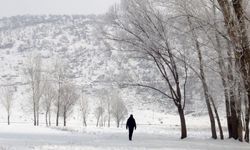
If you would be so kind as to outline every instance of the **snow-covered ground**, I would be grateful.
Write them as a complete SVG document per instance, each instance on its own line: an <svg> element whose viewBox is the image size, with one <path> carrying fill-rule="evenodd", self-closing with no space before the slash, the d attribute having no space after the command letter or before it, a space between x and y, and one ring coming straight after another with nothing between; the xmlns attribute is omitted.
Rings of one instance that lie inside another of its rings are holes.
<svg viewBox="0 0 250 150"><path fill-rule="evenodd" d="M135 132L133 141L128 141L127 132L123 127L118 129L116 128L95 128L97 127L77 128L73 127L65 129L61 128L57 128L35 127L29 124L15 124L8 126L0 123L0 150L71 150L144 150L152 150L156 149L165 150L250 150L250 144L244 143L229 139L223 140L214 140L209 138L210 136L208 129L189 129L189 137L183 140L179 139L179 129L172 127L167 127L163 125L139 125Z"/></svg>

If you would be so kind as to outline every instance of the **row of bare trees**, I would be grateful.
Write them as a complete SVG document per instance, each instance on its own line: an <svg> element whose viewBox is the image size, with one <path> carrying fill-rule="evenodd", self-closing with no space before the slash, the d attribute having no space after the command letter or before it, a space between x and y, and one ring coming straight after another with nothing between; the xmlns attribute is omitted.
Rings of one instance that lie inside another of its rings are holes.
<svg viewBox="0 0 250 150"><path fill-rule="evenodd" d="M210 122L212 138L217 139L217 134L216 123L220 134L220 139L224 138L220 117L217 104L219 102L225 103L227 124L229 138L237 139L241 141L245 138L245 141L249 142L249 119L250 105L249 101L250 97L250 80L249 76L250 56L249 33L248 29L249 23L249 18L247 1L241 0L205 0L201 1L193 0L172 0L168 1L156 0L122 0L120 6L116 6L111 9L107 19L110 24L103 30L104 34L108 40L116 41L124 51L128 49L142 55L142 58L154 63L166 85L165 89L142 83L136 83L135 85L152 89L157 91L165 96L167 100L172 100L176 107L180 116L181 132L181 138L187 138L187 133L184 109L185 109L186 93L186 83L192 72L195 73L201 83L208 114ZM208 73L213 73L221 79L221 82L224 100L215 100L211 87L208 80ZM243 132L245 134L243 139Z"/></svg>
<svg viewBox="0 0 250 150"><path fill-rule="evenodd" d="M79 107L84 127L87 126L87 118L90 110L89 105L89 101L87 97L83 92L84 90L77 87L68 77L67 73L69 69L65 63L61 60L54 63L53 67L49 70L43 67L43 63L39 54L33 54L28 60L25 70L25 74L28 81L31 92L31 97L29 103L32 109L33 113L34 125L37 126L39 125L39 115L41 112L45 112L45 121L47 126L51 126L51 118L53 112L55 112L55 125L58 126L60 117L64 118L63 119L63 125L66 126L68 117L71 115L74 109ZM102 90L100 101L94 113L97 120L97 126L104 126L106 121L108 120L108 127L110 127L111 117L113 117L118 127L119 127L121 122L127 114L127 110L123 100L119 97L118 92L115 93L111 91ZM74 107L77 103L78 107ZM106 110L108 119L106 118Z"/></svg>
<svg viewBox="0 0 250 150"><path fill-rule="evenodd" d="M119 128L121 124L124 120L128 113L128 111L124 102L120 96L119 97L119 92L113 89L108 92L107 90L102 90L101 94L102 96L96 109L95 110L95 116L97 120L96 125L97 126L105 126L107 121L107 126L110 127L111 121L111 117L113 118L116 123L117 128Z"/></svg>
<svg viewBox="0 0 250 150"><path fill-rule="evenodd" d="M47 126L51 124L51 118L52 108L54 108L56 113L56 126L60 125L59 124L59 117L62 116L63 118L63 125L66 126L66 122L69 115L72 113L74 105L75 105L79 98L79 95L77 90L76 85L74 85L72 81L67 78L67 69L65 63L62 61L57 61L54 65L53 69L49 70L42 68L43 64L40 54L33 54L28 60L27 64L25 68L25 73L29 86L31 90L31 97L29 103L33 111L33 115L34 125L37 126L39 125L40 117L39 116L42 110L45 112L45 121Z"/></svg>
<svg viewBox="0 0 250 150"><path fill-rule="evenodd" d="M227 116L229 116L229 124L230 128L229 132L229 136L239 140L243 142L243 125L245 128L245 134L244 139L249 143L249 122L250 104L249 99L250 101L250 77L249 73L250 69L250 45L249 41L250 35L248 30L249 20L249 14L247 14L247 5L248 1L240 0L217 0L220 7L220 10L222 14L224 19L224 23L227 31L228 40L232 43L232 49L233 57L235 61L235 66L233 71L238 73L237 76L233 74L229 77L233 79L231 80L236 80L236 91L232 88L231 94L239 97L233 97L230 102L233 102L234 106L227 108L231 110L231 114ZM242 110L242 105L242 103L244 106ZM246 116L242 116L243 113ZM242 119L245 118L245 120Z"/></svg>

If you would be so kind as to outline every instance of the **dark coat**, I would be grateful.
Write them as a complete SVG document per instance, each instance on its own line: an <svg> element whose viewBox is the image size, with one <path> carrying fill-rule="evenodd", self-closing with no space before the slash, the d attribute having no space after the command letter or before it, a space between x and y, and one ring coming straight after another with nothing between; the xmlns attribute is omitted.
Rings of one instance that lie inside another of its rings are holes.
<svg viewBox="0 0 250 150"><path fill-rule="evenodd" d="M130 130L136 129L136 124L135 120L132 115L128 118L126 125L126 129L130 128L128 129Z"/></svg>

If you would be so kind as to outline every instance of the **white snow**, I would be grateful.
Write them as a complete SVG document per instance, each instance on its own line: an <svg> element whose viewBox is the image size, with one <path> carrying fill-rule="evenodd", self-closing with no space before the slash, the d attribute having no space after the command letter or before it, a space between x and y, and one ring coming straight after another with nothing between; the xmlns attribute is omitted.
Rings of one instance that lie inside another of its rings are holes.
<svg viewBox="0 0 250 150"><path fill-rule="evenodd" d="M179 129L162 125L138 125L137 129L134 133L133 141L128 141L127 132L124 127L120 128L102 128L90 127L82 128L84 127L59 128L35 127L30 124L15 124L8 126L0 123L0 149L3 150L105 150L154 150L154 149L161 150L235 150L250 150L250 144L244 143L229 139L221 140L214 140L209 137L209 130L203 129L189 129L189 137L183 140L179 139Z"/></svg>

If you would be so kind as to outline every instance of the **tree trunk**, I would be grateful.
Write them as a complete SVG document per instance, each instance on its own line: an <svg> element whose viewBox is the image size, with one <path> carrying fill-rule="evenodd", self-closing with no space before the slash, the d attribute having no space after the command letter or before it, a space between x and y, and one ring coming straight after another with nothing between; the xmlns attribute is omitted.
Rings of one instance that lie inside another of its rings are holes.
<svg viewBox="0 0 250 150"><path fill-rule="evenodd" d="M208 88L207 90L207 85L203 85L203 88L205 96L206 106L207 104L208 116L209 114L211 128L212 138L217 139L216 129L214 116L213 113L210 102L209 97L207 92Z"/></svg>
<svg viewBox="0 0 250 150"><path fill-rule="evenodd" d="M206 104L210 121L211 128L212 138L217 139L216 129L214 117L211 106L210 101L208 88L205 76L203 62L203 58L201 52L201 50L197 35L193 29L191 19L190 21L190 17L187 17L187 20L189 24L190 28L192 31L192 40L194 41L195 47L197 51L199 63L200 77L201 80L204 93Z"/></svg>
<svg viewBox="0 0 250 150"><path fill-rule="evenodd" d="M219 129L220 134L220 138L223 139L224 139L223 130L221 124L219 115L216 107L214 101L212 97L210 95L210 98L212 105L213 106L217 121Z"/></svg>
<svg viewBox="0 0 250 150"><path fill-rule="evenodd" d="M38 112L36 112L37 114L37 126L39 126L39 106L36 111ZM38 103L38 105L39 105L39 104Z"/></svg>
<svg viewBox="0 0 250 150"><path fill-rule="evenodd" d="M226 111L227 125L229 137L230 139L232 136L231 129L230 114L230 105L229 101L228 88L227 90L228 85L226 83L225 79L222 79L222 82L224 89L225 103Z"/></svg>
<svg viewBox="0 0 250 150"><path fill-rule="evenodd" d="M249 116L248 114L248 119L246 119L246 124L245 137L244 136L245 141L249 143Z"/></svg>
<svg viewBox="0 0 250 150"><path fill-rule="evenodd" d="M49 110L49 126L51 126L51 110Z"/></svg>
<svg viewBox="0 0 250 150"><path fill-rule="evenodd" d="M244 138L246 142L249 142L249 123L250 115L249 117L250 113L250 90L248 87L247 90L247 98L248 96L247 100L245 97L245 102L246 100L245 105L246 105L245 108L246 109L245 112L246 110L245 115L245 123L246 129L245 130L245 134Z"/></svg>
<svg viewBox="0 0 250 150"><path fill-rule="evenodd" d="M7 118L9 119L7 119L8 123L9 126L10 124L10 116L9 113Z"/></svg>
<svg viewBox="0 0 250 150"><path fill-rule="evenodd" d="M178 106L178 111L180 119L181 127L181 139L183 139L187 137L186 120L185 122L185 119L184 112L181 106Z"/></svg>
<svg viewBox="0 0 250 150"><path fill-rule="evenodd" d="M233 132L232 134L233 130L232 118L231 105L231 100L233 100L234 99L233 94L233 89L232 85L234 81L233 72L233 63L232 50L230 44L230 43L231 42L227 41L228 48L227 53L228 58L227 75L228 83L227 87L228 93L229 94L228 97L228 101L226 101L226 107L228 107L228 114L227 118L228 126L228 130L229 138L232 138L233 136Z"/></svg>
<svg viewBox="0 0 250 150"><path fill-rule="evenodd" d="M238 133L238 140L242 142L243 140L243 126L242 125L241 112L238 117L238 131L237 129Z"/></svg>
<svg viewBox="0 0 250 150"><path fill-rule="evenodd" d="M230 99L231 103L230 107L231 111L231 116L230 120L232 125L231 134L232 132L232 138L237 139L238 139L238 120L237 116L236 107L235 99L236 99L233 91L232 90L231 88L230 92L230 96L231 94Z"/></svg>
<svg viewBox="0 0 250 150"><path fill-rule="evenodd" d="M66 116L64 116L64 126L66 126Z"/></svg>
<svg viewBox="0 0 250 150"><path fill-rule="evenodd" d="M60 93L61 89L61 85L60 81L61 82L59 77L58 88L58 92L57 103L57 107L56 120L56 126L60 125L59 124L59 120L60 110L60 97L61 91Z"/></svg>
<svg viewBox="0 0 250 150"><path fill-rule="evenodd" d="M110 118L111 120L110 115L110 111L108 114L108 127L110 127Z"/></svg>
<svg viewBox="0 0 250 150"><path fill-rule="evenodd" d="M96 127L98 127L99 121L99 116L97 119Z"/></svg>
<svg viewBox="0 0 250 150"><path fill-rule="evenodd" d="M102 127L104 122L102 121L104 121L103 116L103 114L101 114L101 118L100 125Z"/></svg>
<svg viewBox="0 0 250 150"><path fill-rule="evenodd" d="M87 126L86 117L83 117L83 124L86 128Z"/></svg>
<svg viewBox="0 0 250 150"><path fill-rule="evenodd" d="M64 126L66 126L66 116L67 118L66 113L66 108L64 108L63 114L64 122Z"/></svg>
<svg viewBox="0 0 250 150"><path fill-rule="evenodd" d="M59 103L58 101L57 107L56 120L56 126L60 125L59 124L59 115L60 111L59 113L60 107Z"/></svg>
<svg viewBox="0 0 250 150"><path fill-rule="evenodd" d="M201 52L199 43L196 37L195 41L196 39L196 46L198 54L199 61L200 75L203 88L203 90L205 98L207 108L209 117L210 118L210 122L211 128L212 138L217 139L216 129L214 116L213 113L210 102L210 98L207 84L204 71L203 65L203 61Z"/></svg>
<svg viewBox="0 0 250 150"><path fill-rule="evenodd" d="M233 74L232 65L234 64L229 64L228 69L229 70L228 73L229 73L228 75L228 79L230 84L229 88L230 102L230 110L231 114L230 118L229 122L230 120L230 129L229 127L231 133L231 137L228 138L231 138L238 139L238 119L236 109L237 109L236 102L236 93L235 88L236 87L232 86L235 82L235 80ZM232 61L228 62L231 63L231 62Z"/></svg>
<svg viewBox="0 0 250 150"><path fill-rule="evenodd" d="M119 128L120 122L121 121L117 120L117 128Z"/></svg>
<svg viewBox="0 0 250 150"><path fill-rule="evenodd" d="M238 139L238 119L236 109L237 109L236 106L236 98L234 94L235 94L232 88L230 86L230 96L231 94L230 98L231 106L230 104L231 114L231 119L230 119L232 126L232 132L231 130L232 134L232 138L237 139Z"/></svg>
<svg viewBox="0 0 250 150"><path fill-rule="evenodd" d="M220 74L224 90L225 104L226 108L227 126L229 130L229 114L230 116L229 107L229 103L228 88L226 68L225 62L224 62L221 49L221 42L218 34L216 30L218 27L216 21L217 20L216 7L215 0L213 0L213 6L214 22L214 26L215 30L214 31L216 44L215 49L218 55L218 62L220 70ZM218 113L213 100L211 96L211 98L213 106L216 116L220 133L220 138L223 139L224 139L223 132L220 121ZM231 134L228 129L229 135L230 138Z"/></svg>
<svg viewBox="0 0 250 150"><path fill-rule="evenodd" d="M238 125L237 132L238 136L238 140L242 142L243 140L243 130L242 117L241 102L242 98L241 94L242 90L242 87L240 82L236 83L238 84L237 92L238 90L237 103L236 107L237 109L236 108L237 115ZM244 92L244 89L243 90Z"/></svg>
<svg viewBox="0 0 250 150"><path fill-rule="evenodd" d="M48 111L46 111L45 118L46 125L48 128Z"/></svg>
<svg viewBox="0 0 250 150"><path fill-rule="evenodd" d="M64 114L64 126L66 126L66 116Z"/></svg>
<svg viewBox="0 0 250 150"><path fill-rule="evenodd" d="M36 106L34 101L33 104L33 108L34 122L34 126L38 125L36 123L37 118L36 120Z"/></svg>

